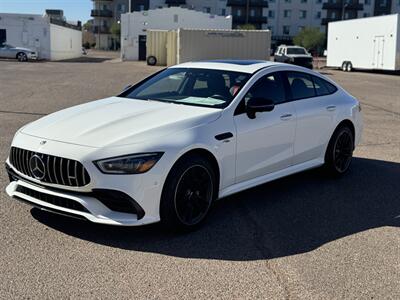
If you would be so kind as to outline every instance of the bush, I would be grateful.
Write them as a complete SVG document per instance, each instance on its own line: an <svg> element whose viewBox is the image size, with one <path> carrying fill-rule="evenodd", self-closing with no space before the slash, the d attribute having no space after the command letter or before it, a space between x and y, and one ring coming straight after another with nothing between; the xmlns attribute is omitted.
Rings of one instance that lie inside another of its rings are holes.
<svg viewBox="0 0 400 300"><path fill-rule="evenodd" d="M325 34L318 29L320 28L315 28L307 27L302 30L294 37L293 42L297 45L299 45L305 48L310 51L318 51L318 49L324 45L325 41Z"/></svg>

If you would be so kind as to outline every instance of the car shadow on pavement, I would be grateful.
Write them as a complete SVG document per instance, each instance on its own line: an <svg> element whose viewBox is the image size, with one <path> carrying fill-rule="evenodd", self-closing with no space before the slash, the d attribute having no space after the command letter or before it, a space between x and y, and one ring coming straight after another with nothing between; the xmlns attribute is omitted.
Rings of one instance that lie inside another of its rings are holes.
<svg viewBox="0 0 400 300"><path fill-rule="evenodd" d="M329 242L364 231L385 226L400 226L400 163L358 158L355 158L350 172L340 179L329 179L317 169L301 173L263 185L218 201L203 227L194 232L185 234L175 234L164 231L159 224L134 228L103 226L55 215L35 209L31 210L33 217L42 223L65 234L81 239L111 247L144 252L148 252L179 257L241 261L275 258L309 252Z"/></svg>
<svg viewBox="0 0 400 300"><path fill-rule="evenodd" d="M52 62L69 63L101 63L107 61L109 61L113 59L112 57L100 57L86 56L82 56L82 57L70 59L54 61Z"/></svg>

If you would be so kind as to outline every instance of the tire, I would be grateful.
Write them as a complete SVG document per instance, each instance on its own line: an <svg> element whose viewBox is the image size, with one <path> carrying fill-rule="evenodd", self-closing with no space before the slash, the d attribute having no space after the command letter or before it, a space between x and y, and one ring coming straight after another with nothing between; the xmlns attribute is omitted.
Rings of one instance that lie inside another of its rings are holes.
<svg viewBox="0 0 400 300"><path fill-rule="evenodd" d="M352 159L354 148L354 136L352 131L349 127L344 125L337 128L333 134L329 142L325 155L325 163L324 167L328 174L337 177L342 175L346 173L350 166Z"/></svg>
<svg viewBox="0 0 400 300"><path fill-rule="evenodd" d="M347 70L347 62L346 61L342 63L342 68L341 66L342 71L346 72Z"/></svg>
<svg viewBox="0 0 400 300"><path fill-rule="evenodd" d="M346 66L346 71L348 72L352 72L353 70L353 66L351 62L348 62Z"/></svg>
<svg viewBox="0 0 400 300"><path fill-rule="evenodd" d="M18 61L22 62L26 62L28 59L27 55L25 53L21 52L17 54L16 57Z"/></svg>
<svg viewBox="0 0 400 300"><path fill-rule="evenodd" d="M212 166L208 160L198 155L193 155L182 158L174 165L166 179L161 197L160 210L161 223L168 229L174 231L192 231L196 229L203 223L207 216L217 195L218 189L216 181L216 174Z"/></svg>
<svg viewBox="0 0 400 300"><path fill-rule="evenodd" d="M154 56L150 56L148 57L147 58L147 64L151 66L152 66L156 65L157 61L157 58Z"/></svg>

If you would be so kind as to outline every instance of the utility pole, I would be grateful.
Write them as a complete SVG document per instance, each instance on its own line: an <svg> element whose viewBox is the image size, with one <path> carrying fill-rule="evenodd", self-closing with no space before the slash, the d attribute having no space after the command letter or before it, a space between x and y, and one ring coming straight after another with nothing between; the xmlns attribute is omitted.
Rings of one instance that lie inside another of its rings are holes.
<svg viewBox="0 0 400 300"><path fill-rule="evenodd" d="M244 23L248 24L249 22L249 12L250 0L247 0L246 3L246 22Z"/></svg>
<svg viewBox="0 0 400 300"><path fill-rule="evenodd" d="M345 9L347 8L348 4L346 0L343 0L342 13L342 20L346 19L345 18Z"/></svg>
<svg viewBox="0 0 400 300"><path fill-rule="evenodd" d="M132 12L131 7L132 9L131 0L129 0L129 12L130 14Z"/></svg>

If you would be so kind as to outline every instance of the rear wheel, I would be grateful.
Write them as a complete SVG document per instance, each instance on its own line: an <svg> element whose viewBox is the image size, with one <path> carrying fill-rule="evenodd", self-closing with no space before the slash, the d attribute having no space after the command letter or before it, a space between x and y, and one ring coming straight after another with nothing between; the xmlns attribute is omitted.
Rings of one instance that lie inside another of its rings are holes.
<svg viewBox="0 0 400 300"><path fill-rule="evenodd" d="M351 62L348 62L346 67L346 71L348 72L352 72L353 68L353 66Z"/></svg>
<svg viewBox="0 0 400 300"><path fill-rule="evenodd" d="M327 149L325 156L325 168L330 175L339 176L347 172L351 163L354 149L354 138L352 130L346 126L341 126L336 130L332 136Z"/></svg>
<svg viewBox="0 0 400 300"><path fill-rule="evenodd" d="M212 205L213 201L217 194L216 177L215 172L209 162L201 156L194 155L182 159L171 169L164 186L160 206L160 210L161 222L170 229L187 231L196 229L205 219Z"/></svg>
<svg viewBox="0 0 400 300"><path fill-rule="evenodd" d="M18 61L23 62L27 61L28 59L26 54L22 52L21 52L19 53L18 53L16 57Z"/></svg>

